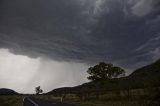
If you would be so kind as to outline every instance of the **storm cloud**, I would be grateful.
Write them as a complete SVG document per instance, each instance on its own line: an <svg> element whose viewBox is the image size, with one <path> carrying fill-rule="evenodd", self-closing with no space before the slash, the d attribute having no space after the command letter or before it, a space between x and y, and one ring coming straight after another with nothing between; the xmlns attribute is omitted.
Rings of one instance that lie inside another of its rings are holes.
<svg viewBox="0 0 160 106"><path fill-rule="evenodd" d="M22 54L27 55L32 57L43 56L48 56L54 59L61 61L79 61L83 62L106 61L114 61L126 59L133 56L137 55L133 50L144 44L150 40L159 36L160 24L159 14L159 9L158 4L157 0L150 0L146 2L146 0L115 0L117 1L109 0L53 0L46 0L48 1L40 0L13 0L15 1L7 0L1 0L0 8L0 33L1 39L0 43L1 48L9 48L12 53L18 54ZM159 45L155 46L157 47L150 48L148 52L159 47Z"/></svg>
<svg viewBox="0 0 160 106"><path fill-rule="evenodd" d="M8 51L17 55L22 55L27 56L31 58L48 58L55 61L62 62L67 62L89 64L94 64L100 61L111 62L119 65L127 69L134 69L152 62L160 58L160 1L158 0L0 0L0 48L8 49Z"/></svg>

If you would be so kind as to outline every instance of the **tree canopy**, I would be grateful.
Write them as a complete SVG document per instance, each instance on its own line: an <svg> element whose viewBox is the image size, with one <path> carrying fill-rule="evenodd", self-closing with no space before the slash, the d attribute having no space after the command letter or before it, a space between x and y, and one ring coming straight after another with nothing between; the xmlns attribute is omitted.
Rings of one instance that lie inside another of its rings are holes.
<svg viewBox="0 0 160 106"><path fill-rule="evenodd" d="M36 87L35 90L37 95L43 92L43 91L40 87L41 86Z"/></svg>
<svg viewBox="0 0 160 106"><path fill-rule="evenodd" d="M125 71L121 68L117 66L115 66L112 64L107 64L103 62L100 62L100 63L94 66L89 68L87 71L88 75L89 73L90 75L88 78L89 80L96 81L110 79L118 77L120 75L125 74Z"/></svg>

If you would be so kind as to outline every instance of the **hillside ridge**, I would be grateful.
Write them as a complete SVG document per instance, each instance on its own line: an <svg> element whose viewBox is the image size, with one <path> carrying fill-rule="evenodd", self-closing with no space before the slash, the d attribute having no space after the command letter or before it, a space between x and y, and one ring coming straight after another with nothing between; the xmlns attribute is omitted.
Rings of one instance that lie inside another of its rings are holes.
<svg viewBox="0 0 160 106"><path fill-rule="evenodd" d="M119 90L130 89L135 89L149 87L159 87L160 85L160 59L155 62L151 64L145 66L141 68L137 69L131 74L128 76L116 79L111 79L110 81L106 81L103 88L100 87L97 83L93 82L84 83L84 84L78 86L72 87L68 87L58 88L51 91L45 94L56 94L73 93L88 92L103 91Z"/></svg>

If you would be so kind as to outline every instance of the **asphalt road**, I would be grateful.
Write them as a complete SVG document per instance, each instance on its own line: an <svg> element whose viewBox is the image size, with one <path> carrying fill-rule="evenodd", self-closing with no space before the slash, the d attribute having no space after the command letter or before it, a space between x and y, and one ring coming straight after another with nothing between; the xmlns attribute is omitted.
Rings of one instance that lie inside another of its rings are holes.
<svg viewBox="0 0 160 106"><path fill-rule="evenodd" d="M38 99L31 97L27 97L25 98L24 98L23 102L23 106L87 106L85 105L78 104L68 103L54 102L49 102L44 100Z"/></svg>

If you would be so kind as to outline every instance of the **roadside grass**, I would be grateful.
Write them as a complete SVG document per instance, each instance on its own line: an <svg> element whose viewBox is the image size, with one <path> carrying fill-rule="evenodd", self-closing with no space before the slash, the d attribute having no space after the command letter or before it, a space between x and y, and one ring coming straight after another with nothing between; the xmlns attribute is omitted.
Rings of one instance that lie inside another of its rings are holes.
<svg viewBox="0 0 160 106"><path fill-rule="evenodd" d="M104 98L102 99L89 98L85 100L80 100L79 98L75 97L71 97L69 98L65 98L63 102L74 104L83 104L87 106L160 106L160 102L159 101L158 103L159 99L152 100L148 98L143 97L141 98L116 98L108 99ZM53 102L60 102L61 97L57 97L50 95L40 95L42 96L37 96L37 98Z"/></svg>
<svg viewBox="0 0 160 106"><path fill-rule="evenodd" d="M23 96L11 96L13 95L9 96L1 96L0 94L0 106L22 106L23 100Z"/></svg>
<svg viewBox="0 0 160 106"><path fill-rule="evenodd" d="M123 100L115 100L105 101L95 100L92 100L88 101L81 101L80 103L89 105L90 106L150 106L148 102L144 100L139 101L135 101Z"/></svg>
<svg viewBox="0 0 160 106"><path fill-rule="evenodd" d="M57 97L50 95L34 95L35 98L42 99L47 101L56 102L60 102L61 101L61 97Z"/></svg>

